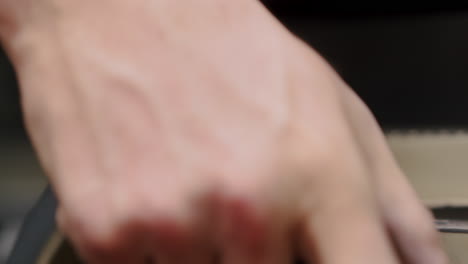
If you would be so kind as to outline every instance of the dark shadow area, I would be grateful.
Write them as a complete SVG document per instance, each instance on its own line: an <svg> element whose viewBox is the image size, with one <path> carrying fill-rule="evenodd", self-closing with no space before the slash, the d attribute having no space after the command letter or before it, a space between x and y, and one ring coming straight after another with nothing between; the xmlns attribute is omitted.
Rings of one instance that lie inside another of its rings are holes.
<svg viewBox="0 0 468 264"><path fill-rule="evenodd" d="M0 142L7 140L9 141L17 139L21 140L25 140L25 135L22 122L19 100L19 92L17 88L17 80L13 68L3 50L0 47Z"/></svg>
<svg viewBox="0 0 468 264"><path fill-rule="evenodd" d="M459 11L386 13L381 15L370 14L320 15L308 15L286 16L281 18L287 26L321 53L337 70L341 75L360 95L374 113L382 126L386 128L466 128L468 124L468 72L468 35L466 30L468 26L468 11Z"/></svg>
<svg viewBox="0 0 468 264"><path fill-rule="evenodd" d="M468 221L468 207L439 207L441 208L436 208L432 209L432 212L434 216L438 219L448 219L459 220Z"/></svg>

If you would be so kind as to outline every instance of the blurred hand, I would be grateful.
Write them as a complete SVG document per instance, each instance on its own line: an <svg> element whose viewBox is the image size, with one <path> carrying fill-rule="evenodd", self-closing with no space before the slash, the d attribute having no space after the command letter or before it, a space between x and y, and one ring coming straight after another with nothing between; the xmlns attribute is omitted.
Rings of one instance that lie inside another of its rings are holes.
<svg viewBox="0 0 468 264"><path fill-rule="evenodd" d="M156 0L152 1L49 1L35 13L39 22L17 35L8 47L18 72L22 88L24 111L29 130L40 157L60 200L58 218L61 228L71 239L83 258L90 263L106 263L283 264L292 263L293 256L300 255L310 263L331 264L394 264L398 263L427 264L447 263L429 214L421 204L394 160L376 123L364 105L321 57L287 31L257 1L189 1Z"/></svg>

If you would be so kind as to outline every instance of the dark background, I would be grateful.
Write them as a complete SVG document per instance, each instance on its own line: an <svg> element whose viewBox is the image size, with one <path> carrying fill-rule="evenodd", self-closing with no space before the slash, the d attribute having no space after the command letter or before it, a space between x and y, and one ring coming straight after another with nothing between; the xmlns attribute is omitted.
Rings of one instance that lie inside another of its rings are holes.
<svg viewBox="0 0 468 264"><path fill-rule="evenodd" d="M265 0L268 7L293 31L309 43L325 57L360 95L373 111L381 125L387 129L468 129L468 10L461 8L435 8L431 7L419 8L360 7L356 6L314 7L309 6L310 1L285 1ZM18 225L24 214L44 187L45 181L23 129L16 82L14 72L4 54L0 50L0 264L11 242Z"/></svg>
<svg viewBox="0 0 468 264"><path fill-rule="evenodd" d="M0 48L0 137L0 141L9 139L12 137L19 137L23 136L22 125L18 100L18 93L16 80L14 72L4 52Z"/></svg>
<svg viewBox="0 0 468 264"><path fill-rule="evenodd" d="M266 2L270 9L294 32L304 39L322 54L367 103L376 116L380 124L385 128L452 129L466 129L468 124L468 8L433 7L425 4L424 8L406 7L399 5L376 7L361 5L345 6L335 5L321 6L312 8L309 1L294 0L289 2L271 0Z"/></svg>

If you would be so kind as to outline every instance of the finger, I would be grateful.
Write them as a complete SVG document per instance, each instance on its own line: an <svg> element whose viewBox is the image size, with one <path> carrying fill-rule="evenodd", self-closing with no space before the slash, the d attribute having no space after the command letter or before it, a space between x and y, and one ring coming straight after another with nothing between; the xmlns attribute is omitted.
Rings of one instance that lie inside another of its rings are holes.
<svg viewBox="0 0 468 264"><path fill-rule="evenodd" d="M367 161L375 179L380 207L388 228L402 257L408 263L415 264L430 263L448 263L447 258L442 249L439 237L430 214L420 201L407 179L400 169L387 145L384 137L370 113L351 90L345 88L345 107L350 119L355 135L358 140Z"/></svg>
<svg viewBox="0 0 468 264"><path fill-rule="evenodd" d="M222 205L220 241L222 260L222 264L236 264L240 263L247 264L287 264L291 263L291 238L285 222L276 217L271 214L267 214L264 210L255 209L254 203L245 199L229 199Z"/></svg>
<svg viewBox="0 0 468 264"><path fill-rule="evenodd" d="M216 257L213 245L208 232L200 232L200 229L192 225L185 225L171 219L164 221L160 220L152 226L153 233L151 242L148 243L153 246L152 248L153 262L159 264L181 264L185 263L204 264L216 264Z"/></svg>
<svg viewBox="0 0 468 264"><path fill-rule="evenodd" d="M212 210L211 199L206 198L189 199L186 194L189 192L173 194L167 194L166 197L172 197L171 201L172 207L167 204L160 204L163 199L159 199L159 212L147 226L150 231L148 244L152 245L152 250L154 263L161 264L177 264L181 263L208 264L216 264L216 258L212 238L212 232L209 228L212 221ZM179 209L182 214L173 212L174 207ZM153 205L158 202L153 202Z"/></svg>
<svg viewBox="0 0 468 264"><path fill-rule="evenodd" d="M366 208L359 208L355 205L349 205L354 209L346 208L336 208L339 212L329 209L320 212L321 216L311 215L306 219L305 228L303 235L305 235L303 248L306 250L305 255L310 263L333 264L346 264L354 263L358 264L373 263L384 263L393 264L398 263L390 244L386 238L386 234L379 222L379 218L372 214Z"/></svg>
<svg viewBox="0 0 468 264"><path fill-rule="evenodd" d="M143 263L145 258L144 253L141 249L141 241L140 232L137 231L137 226L133 225L119 225L118 230L111 228L106 231L97 223L91 228L86 228L76 221L79 217L72 217L75 221L69 221L63 210L59 208L56 215L57 223L59 227L67 236L71 241L80 257L88 263L97 263L101 264L114 263ZM112 222L108 222L110 226Z"/></svg>
<svg viewBox="0 0 468 264"><path fill-rule="evenodd" d="M435 227L433 219L430 213L422 204L417 197L407 180L401 172L396 171L391 175L382 173L378 179L379 183L380 195L379 199L386 223L396 245L403 259L410 264L443 264L448 263L448 258L442 249L440 237Z"/></svg>
<svg viewBox="0 0 468 264"><path fill-rule="evenodd" d="M206 249L200 249L199 247L195 247L190 250L185 250L177 252L157 249L153 252L155 252L154 262L150 263L161 264L183 264L187 263L200 264L218 264L214 251L210 251Z"/></svg>
<svg viewBox="0 0 468 264"><path fill-rule="evenodd" d="M144 252L140 250L140 241L132 239L127 236L123 236L122 238L111 240L95 238L87 239L83 239L78 242L72 239L72 241L80 257L87 263L94 264L108 264L114 263L118 264L133 263L145 263L145 259L146 257Z"/></svg>
<svg viewBox="0 0 468 264"><path fill-rule="evenodd" d="M152 226L153 233L154 233L152 241L150 244L154 246L152 251L153 255L154 263L161 264L176 264L183 263L206 264L215 264L215 256L211 241L210 242L207 236L203 237L201 232L194 227L181 224L173 219L164 221L160 220Z"/></svg>
<svg viewBox="0 0 468 264"><path fill-rule="evenodd" d="M387 237L375 204L375 198L370 187L365 181L353 180L361 177L351 170L340 168L323 175L329 179L336 179L335 182L329 182L329 186L326 191L317 193L320 202L309 208L302 224L302 247L305 251L304 254L310 263L331 264L362 264L371 263L394 264L399 263Z"/></svg>
<svg viewBox="0 0 468 264"><path fill-rule="evenodd" d="M271 239L263 246L261 250L251 247L249 248L248 244L240 245L234 242L224 244L223 247L222 261L219 263L228 264L235 264L239 263L252 264L288 264L292 263L293 256L292 256L290 248L290 239L280 238Z"/></svg>

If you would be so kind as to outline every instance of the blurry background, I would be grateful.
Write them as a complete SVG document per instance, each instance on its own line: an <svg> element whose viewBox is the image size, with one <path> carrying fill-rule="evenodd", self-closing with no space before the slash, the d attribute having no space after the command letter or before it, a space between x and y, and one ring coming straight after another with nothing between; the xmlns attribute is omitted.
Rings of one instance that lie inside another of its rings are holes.
<svg viewBox="0 0 468 264"><path fill-rule="evenodd" d="M468 124L468 10L460 9L398 9L385 8L365 9L355 8L310 8L301 1L278 1L270 0L265 3L290 29L308 42L326 58L369 105L383 127L387 129L405 129L412 128L432 130L466 128ZM12 68L4 54L0 52L0 264L14 239L15 233L22 218L45 186L45 181L24 131L21 118L16 80Z"/></svg>
<svg viewBox="0 0 468 264"><path fill-rule="evenodd" d="M45 185L45 180L39 167L23 128L21 118L18 96L18 92L14 73L9 63L4 54L0 51L0 264L2 263L8 252L24 215L41 192Z"/></svg>

